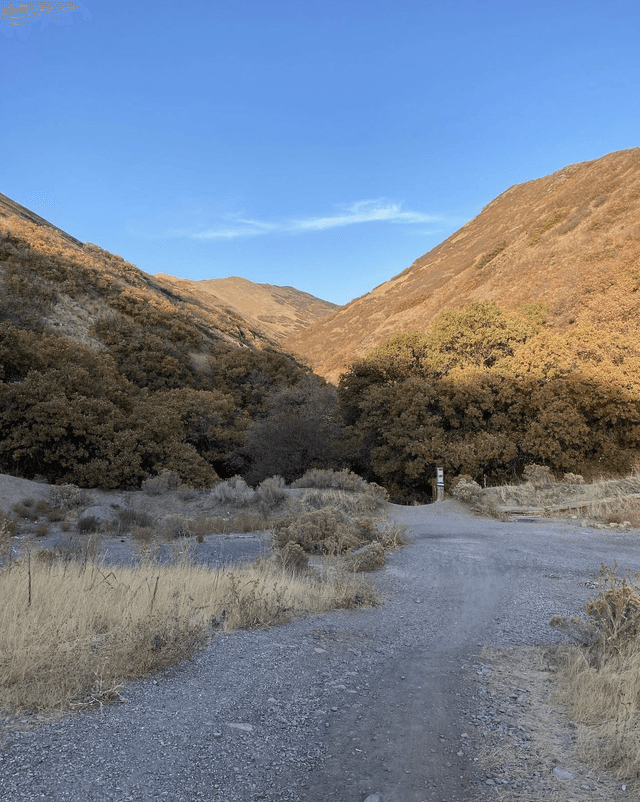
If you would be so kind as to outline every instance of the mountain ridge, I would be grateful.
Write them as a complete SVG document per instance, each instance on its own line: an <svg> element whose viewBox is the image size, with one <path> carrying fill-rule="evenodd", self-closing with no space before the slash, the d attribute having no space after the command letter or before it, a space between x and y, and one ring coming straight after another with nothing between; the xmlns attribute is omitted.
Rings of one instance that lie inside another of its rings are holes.
<svg viewBox="0 0 640 802"><path fill-rule="evenodd" d="M254 328L261 331L276 343L280 342L284 337L296 334L312 323L325 317L339 307L335 304L324 300L291 286L282 286L265 283L256 283L242 277L236 276L199 280L181 279L162 273L156 273L152 278L166 286L197 297L202 303L226 306L240 315Z"/></svg>

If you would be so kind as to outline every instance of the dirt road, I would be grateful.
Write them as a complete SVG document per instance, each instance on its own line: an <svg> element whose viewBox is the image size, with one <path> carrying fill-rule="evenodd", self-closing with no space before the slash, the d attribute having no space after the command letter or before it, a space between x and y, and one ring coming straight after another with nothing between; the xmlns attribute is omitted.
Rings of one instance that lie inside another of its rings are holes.
<svg viewBox="0 0 640 802"><path fill-rule="evenodd" d="M390 557L386 569L374 577L386 601L378 609L338 612L298 621L271 631L240 632L219 637L204 653L161 676L126 686L124 693L130 703L83 713L34 729L9 733L0 754L0 800L97 802L129 800L315 802L419 802L500 799L480 755L486 742L487 698L478 683L485 673L483 647L499 645L528 646L555 640L559 635L547 625L553 614L575 614L592 591L583 584L603 561L639 570L638 532L611 532L583 528L576 522L505 523L475 518L453 501L424 507L392 507L392 516L409 526L413 543ZM540 775L540 799L601 799L579 775L568 781L549 780L554 764L544 765L541 757L530 773ZM531 799L515 780L508 780L513 799ZM609 799L630 799L623 791ZM553 796L551 781L558 783L558 796Z"/></svg>

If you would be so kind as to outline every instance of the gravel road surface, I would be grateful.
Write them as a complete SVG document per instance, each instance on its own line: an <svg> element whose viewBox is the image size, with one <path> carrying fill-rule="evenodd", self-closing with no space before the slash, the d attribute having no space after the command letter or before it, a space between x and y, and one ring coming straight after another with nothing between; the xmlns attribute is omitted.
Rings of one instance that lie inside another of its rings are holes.
<svg viewBox="0 0 640 802"><path fill-rule="evenodd" d="M496 799L496 781L489 779L480 756L491 728L488 691L479 685L489 673L484 647L532 647L561 637L547 625L552 614L573 615L592 592L584 583L603 561L640 570L639 532L593 530L573 521L502 522L475 518L459 504L451 501L422 507L391 506L391 517L409 527L412 543L389 557L386 569L373 577L385 601L377 609L337 612L300 620L277 629L223 634L195 658L154 677L125 685L127 702L41 724L6 722L0 749L0 801L88 802L165 800L233 802L432 802ZM515 799L602 799L578 784L575 792L557 778L560 796L519 794L517 783L509 789Z"/></svg>

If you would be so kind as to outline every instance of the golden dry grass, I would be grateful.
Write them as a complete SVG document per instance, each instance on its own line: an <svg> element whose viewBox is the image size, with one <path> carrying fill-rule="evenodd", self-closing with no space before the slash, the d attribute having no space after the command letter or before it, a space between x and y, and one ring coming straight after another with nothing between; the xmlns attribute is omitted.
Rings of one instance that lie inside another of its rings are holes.
<svg viewBox="0 0 640 802"><path fill-rule="evenodd" d="M577 722L578 752L582 759L607 770L614 770L619 776L636 780L640 779L640 611L640 574L619 576L616 565L612 568L603 565L597 578L599 593L585 604L585 616L568 620L555 616L550 623L565 630L579 645L569 646L559 652L557 701L569 708L571 718Z"/></svg>
<svg viewBox="0 0 640 802"><path fill-rule="evenodd" d="M528 512L547 513L555 516L577 514L582 518L619 523L627 521L629 526L640 527L640 476L636 470L631 476L615 479L605 479L587 484L576 484L570 481L539 485L528 482L517 485L508 485L490 488L477 488L481 503L492 505L504 512Z"/></svg>
<svg viewBox="0 0 640 802"><path fill-rule="evenodd" d="M349 574L332 572L320 579L312 575L294 575L269 560L246 567L211 570L183 559L167 566L150 561L134 567L110 567L96 561L44 561L27 558L7 564L0 571L0 694L5 710L57 711L117 699L123 680L136 678L188 657L205 644L217 628L226 631L238 628L269 626L287 621L296 616L376 602L371 586Z"/></svg>
<svg viewBox="0 0 640 802"><path fill-rule="evenodd" d="M580 759L607 770L614 770L619 776L636 780L640 779L640 731L638 725L640 714L640 642L636 641L620 652L611 651L599 666L593 666L586 649L576 646L567 647L560 673L558 701L569 706L571 718L577 722L578 752Z"/></svg>

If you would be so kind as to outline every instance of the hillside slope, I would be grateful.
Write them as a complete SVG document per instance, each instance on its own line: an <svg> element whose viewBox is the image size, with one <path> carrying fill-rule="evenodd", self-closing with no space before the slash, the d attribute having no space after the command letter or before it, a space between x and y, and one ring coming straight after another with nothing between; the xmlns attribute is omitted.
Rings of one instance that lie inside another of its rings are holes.
<svg viewBox="0 0 640 802"><path fill-rule="evenodd" d="M257 284L241 277L233 277L195 281L176 278L165 274L155 274L154 279L163 286L191 298L212 311L225 308L240 316L253 331L260 332L277 343L287 337L295 335L314 322L322 319L338 309L336 305L289 286L284 287L263 283Z"/></svg>
<svg viewBox="0 0 640 802"><path fill-rule="evenodd" d="M194 486L209 486L219 478L253 468L253 458L244 451L248 430L264 413L272 393L285 391L307 378L308 372L259 328L222 302L204 303L190 292L166 285L119 257L89 243L81 243L18 205L0 204L0 472L25 478L42 477L51 482L73 482L82 486L139 487L144 480L168 471Z"/></svg>
<svg viewBox="0 0 640 802"><path fill-rule="evenodd" d="M506 308L515 308L518 304L539 301L548 303L547 325L563 330L584 319L622 330L627 326L636 327L640 311L636 291L640 275L640 148L612 153L597 160L568 166L549 176L512 187L488 204L478 216L398 275L316 324L284 341L285 346L306 360L316 372L335 382L347 367L395 333L413 330L427 331L437 314L444 309L463 306L474 301L492 300Z"/></svg>

